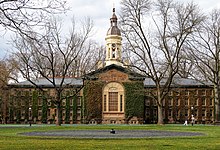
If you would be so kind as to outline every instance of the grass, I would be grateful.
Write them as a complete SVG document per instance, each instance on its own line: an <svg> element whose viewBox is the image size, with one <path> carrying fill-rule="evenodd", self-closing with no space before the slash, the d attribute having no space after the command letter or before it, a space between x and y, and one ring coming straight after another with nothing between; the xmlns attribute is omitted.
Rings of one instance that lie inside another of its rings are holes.
<svg viewBox="0 0 220 150"><path fill-rule="evenodd" d="M190 149L212 149L220 150L220 126L197 125L193 126L171 125L157 126L159 125L94 125L64 125L59 127L55 126L43 125L35 125L31 127L27 125L0 125L0 150L5 149L26 149L30 150L41 149L49 149L58 150L75 149L73 150L82 149L114 150L117 149L139 149L137 150L146 149L154 150L157 149L175 149L179 150ZM93 130L108 129L112 128L119 130L154 130L175 131L198 132L206 134L204 136L188 137L153 138L129 139L82 139L62 137L30 137L21 135L18 133L37 131L64 130L95 129Z"/></svg>

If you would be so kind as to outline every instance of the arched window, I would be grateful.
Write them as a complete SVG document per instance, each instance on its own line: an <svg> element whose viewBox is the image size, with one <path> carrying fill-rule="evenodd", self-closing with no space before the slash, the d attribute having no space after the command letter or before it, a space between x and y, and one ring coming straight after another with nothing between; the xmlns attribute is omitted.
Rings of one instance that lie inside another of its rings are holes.
<svg viewBox="0 0 220 150"><path fill-rule="evenodd" d="M104 87L103 94L103 111L106 112L124 112L124 89L122 85L118 83L114 82L112 82L108 84Z"/></svg>
<svg viewBox="0 0 220 150"><path fill-rule="evenodd" d="M116 58L116 44L114 42L112 45L112 58Z"/></svg>

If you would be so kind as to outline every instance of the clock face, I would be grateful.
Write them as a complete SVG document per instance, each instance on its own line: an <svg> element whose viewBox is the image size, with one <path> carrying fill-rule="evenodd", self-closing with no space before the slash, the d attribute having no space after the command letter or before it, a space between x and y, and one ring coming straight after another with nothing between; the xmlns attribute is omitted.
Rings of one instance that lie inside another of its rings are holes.
<svg viewBox="0 0 220 150"><path fill-rule="evenodd" d="M114 43L113 42L112 47L116 47L116 44Z"/></svg>

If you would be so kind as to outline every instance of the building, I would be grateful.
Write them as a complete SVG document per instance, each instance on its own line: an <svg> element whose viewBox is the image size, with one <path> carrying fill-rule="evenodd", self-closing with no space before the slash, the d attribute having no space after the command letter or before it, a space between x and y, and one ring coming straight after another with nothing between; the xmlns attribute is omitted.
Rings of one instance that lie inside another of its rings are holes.
<svg viewBox="0 0 220 150"><path fill-rule="evenodd" d="M117 25L117 17L115 14L115 9L113 9L113 14L110 20L111 25L107 32L106 39L106 59L104 64L99 64L99 68L81 78L65 78L64 82L66 87L62 94L62 123L68 123L72 124L77 123L102 124L132 124L153 123L157 123L157 106L155 100L148 94L155 91L155 86L151 79L148 78L127 68L121 57L122 43L122 39L120 30ZM56 105L52 102L55 96L53 87L50 82L42 78L33 82L45 90L43 92L38 89L29 82L27 81L8 85L7 94L4 99L4 106L2 103L2 121L9 123L26 123L31 120L35 123L53 123L57 120L56 115ZM214 123L214 103L213 88L208 85L204 85L194 80L190 79L178 78L178 77L174 79L171 90L167 96L163 104L163 114L165 123L183 123L186 119L190 121L191 115L195 115L196 123ZM56 77L56 82L59 83L60 79Z"/></svg>

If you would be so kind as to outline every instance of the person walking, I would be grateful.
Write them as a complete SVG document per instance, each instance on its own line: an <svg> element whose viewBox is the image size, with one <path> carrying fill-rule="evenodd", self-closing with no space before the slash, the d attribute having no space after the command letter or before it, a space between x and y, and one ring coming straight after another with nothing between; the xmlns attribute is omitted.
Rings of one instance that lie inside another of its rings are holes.
<svg viewBox="0 0 220 150"><path fill-rule="evenodd" d="M186 126L188 126L188 117L185 117L185 121L183 125Z"/></svg>
<svg viewBox="0 0 220 150"><path fill-rule="evenodd" d="M191 121L192 127L194 125L195 121L195 119L193 115L192 114Z"/></svg>
<svg viewBox="0 0 220 150"><path fill-rule="evenodd" d="M187 120L186 119L183 125L185 126L188 126Z"/></svg>

